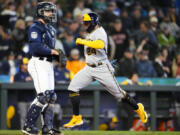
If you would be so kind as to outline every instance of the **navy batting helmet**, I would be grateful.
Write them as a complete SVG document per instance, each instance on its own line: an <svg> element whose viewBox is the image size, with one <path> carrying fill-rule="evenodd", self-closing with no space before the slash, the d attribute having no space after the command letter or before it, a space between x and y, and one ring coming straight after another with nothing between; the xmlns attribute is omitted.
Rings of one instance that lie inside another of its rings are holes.
<svg viewBox="0 0 180 135"><path fill-rule="evenodd" d="M36 15L38 18L42 18L46 23L56 23L57 21L57 14L56 5L50 2L39 2L37 6ZM44 15L44 11L52 11L52 16L46 16Z"/></svg>
<svg viewBox="0 0 180 135"><path fill-rule="evenodd" d="M89 14L84 14L83 17L83 21L84 25L86 25L90 24L90 25L87 30L89 32L91 32L98 23L99 25L99 18L97 14L95 13L87 13Z"/></svg>

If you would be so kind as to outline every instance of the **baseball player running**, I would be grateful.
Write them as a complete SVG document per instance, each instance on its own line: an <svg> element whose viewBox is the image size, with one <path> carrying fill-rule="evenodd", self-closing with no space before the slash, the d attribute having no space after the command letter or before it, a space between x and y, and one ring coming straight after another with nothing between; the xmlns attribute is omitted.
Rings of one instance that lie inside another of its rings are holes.
<svg viewBox="0 0 180 135"><path fill-rule="evenodd" d="M59 55L58 51L54 50L55 44L55 36L56 32L55 30L51 25L51 23L55 23L56 21L56 7L53 3L47 2L40 2L37 6L37 10L36 12L38 19L30 28L28 33L28 37L30 45L32 52L32 57L29 62L28 65L28 70L33 79L34 84L36 92L37 92L37 96L32 103L30 107L26 117L24 126L22 130L23 133L29 135L35 135L39 134L39 130L35 127L35 123L41 112L42 118L42 134L45 135L61 135L60 131L53 129L53 107L57 97L55 92L54 91L54 76L52 60L52 56L55 55Z"/></svg>
<svg viewBox="0 0 180 135"><path fill-rule="evenodd" d="M92 81L96 80L108 91L118 100L125 102L126 102L131 105L134 109L134 111L138 114L140 118L143 123L146 123L148 118L147 114L144 109L144 106L140 103L137 104L135 100L128 95L125 91L121 89L116 80L113 74L114 70L109 61L107 55L107 48L108 46L107 35L105 31L102 27L98 25L99 21L98 16L96 13L89 13L83 15L83 25L85 29L86 29L88 33L86 37L86 39L78 38L76 40L76 45L84 45L84 50L87 66L86 64L85 68L80 71L75 75L68 88L69 92L70 92L69 96L71 100L73 108L73 114L72 119L68 123L63 126L66 128L70 128L83 124L82 115L79 114L80 96L79 91L83 88L90 84Z"/></svg>

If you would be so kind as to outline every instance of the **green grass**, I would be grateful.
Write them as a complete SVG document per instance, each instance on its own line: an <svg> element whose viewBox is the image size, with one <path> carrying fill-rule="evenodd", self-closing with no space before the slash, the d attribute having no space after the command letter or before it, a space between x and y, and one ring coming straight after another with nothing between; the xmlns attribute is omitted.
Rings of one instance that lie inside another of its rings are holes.
<svg viewBox="0 0 180 135"><path fill-rule="evenodd" d="M180 135L180 132L154 132L150 131L144 132L126 131L63 131L64 135ZM0 130L0 135L22 135L21 131L17 130Z"/></svg>

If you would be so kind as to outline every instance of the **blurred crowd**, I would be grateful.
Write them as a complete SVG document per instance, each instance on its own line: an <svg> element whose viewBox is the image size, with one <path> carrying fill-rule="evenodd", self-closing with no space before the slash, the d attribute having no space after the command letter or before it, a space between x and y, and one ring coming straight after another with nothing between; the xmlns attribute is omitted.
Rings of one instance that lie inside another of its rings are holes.
<svg viewBox="0 0 180 135"><path fill-rule="evenodd" d="M150 0L148 1L142 0L68 0L64 1L52 0L45 0L55 3L57 7L57 16L58 20L54 27L56 28L57 32L56 48L60 48L64 51L68 58L67 66L65 67L57 63L54 64L55 76L56 82L68 82L72 76L85 66L83 50L83 46L75 46L75 39L78 37L84 38L87 32L81 27L82 23L82 14L92 11L98 13L100 17L100 25L104 27L108 34L109 45L108 52L108 56L110 60L116 60L115 73L116 76L125 76L129 78L135 73L140 77L164 77L162 78L172 77L176 78L180 77L180 0ZM17 74L19 73L19 79L26 81L31 81L31 78L26 74L28 59L30 59L31 55L27 38L27 33L28 29L33 23L36 20L35 13L38 0L0 0L0 74L3 74L11 76L11 82L17 81Z"/></svg>

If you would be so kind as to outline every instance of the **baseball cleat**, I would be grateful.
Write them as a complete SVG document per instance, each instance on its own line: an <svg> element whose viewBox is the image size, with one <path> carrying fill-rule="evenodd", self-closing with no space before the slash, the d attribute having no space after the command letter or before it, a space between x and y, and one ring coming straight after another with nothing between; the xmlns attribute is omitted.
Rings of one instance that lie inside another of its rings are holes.
<svg viewBox="0 0 180 135"><path fill-rule="evenodd" d="M78 116L74 115L73 116L69 123L65 124L64 123L64 128L72 128L76 126L79 126L83 124L82 115L76 115Z"/></svg>
<svg viewBox="0 0 180 135"><path fill-rule="evenodd" d="M139 108L136 110L135 111L139 116L142 122L145 123L147 122L148 118L146 111L144 110L144 106L140 103L137 104Z"/></svg>
<svg viewBox="0 0 180 135"><path fill-rule="evenodd" d="M40 135L40 131L35 127L30 127L32 128L26 127L25 127L21 130L24 135Z"/></svg>
<svg viewBox="0 0 180 135"><path fill-rule="evenodd" d="M54 129L50 129L50 130L46 132L42 132L42 135L63 135L65 134L61 133L61 131Z"/></svg>

